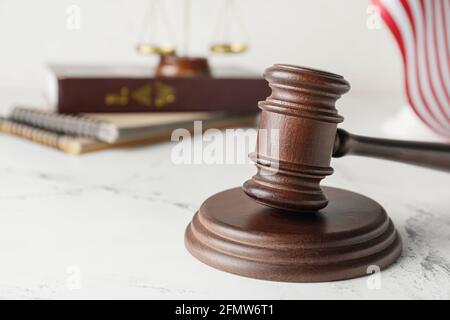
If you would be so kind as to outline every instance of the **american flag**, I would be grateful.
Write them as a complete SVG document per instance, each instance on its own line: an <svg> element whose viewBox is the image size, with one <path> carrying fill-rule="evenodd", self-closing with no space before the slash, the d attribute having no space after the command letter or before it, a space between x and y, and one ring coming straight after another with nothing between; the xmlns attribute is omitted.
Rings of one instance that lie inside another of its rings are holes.
<svg viewBox="0 0 450 320"><path fill-rule="evenodd" d="M373 4L379 7L382 18L389 28L399 47L403 61L406 92L409 103L417 115L425 124L436 132L450 138L450 0L372 0Z"/></svg>

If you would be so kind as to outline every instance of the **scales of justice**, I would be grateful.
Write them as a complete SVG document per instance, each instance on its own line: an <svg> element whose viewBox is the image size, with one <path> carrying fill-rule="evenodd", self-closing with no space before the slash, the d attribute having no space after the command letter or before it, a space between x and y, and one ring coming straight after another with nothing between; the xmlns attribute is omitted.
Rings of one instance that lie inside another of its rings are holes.
<svg viewBox="0 0 450 320"><path fill-rule="evenodd" d="M191 0L182 0L182 24L181 41L177 43L174 30L168 15L167 9L164 5L164 1L160 0L151 0L144 21L141 38L143 39L137 46L138 53L145 55L158 55L160 59L155 72L157 76L175 77L182 76L195 76L210 75L211 71L206 57L201 57L189 56L189 49L191 33L190 23L191 5ZM212 54L226 54L233 55L245 53L249 48L240 14L235 0L223 0L212 42L209 49Z"/></svg>

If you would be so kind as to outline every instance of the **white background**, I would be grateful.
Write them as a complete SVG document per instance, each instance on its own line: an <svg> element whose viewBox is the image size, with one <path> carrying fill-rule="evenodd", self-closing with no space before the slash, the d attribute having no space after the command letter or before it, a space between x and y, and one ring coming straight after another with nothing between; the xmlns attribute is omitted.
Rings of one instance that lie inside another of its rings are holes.
<svg viewBox="0 0 450 320"><path fill-rule="evenodd" d="M254 173L254 166L176 166L170 160L172 145L168 143L129 149L119 149L73 157L17 137L1 134L0 142L0 298L126 298L291 299L310 298L449 299L450 265L448 175L426 169L361 157L349 157L333 160L334 173L323 184L342 187L371 197L384 206L401 234L404 245L403 255L395 265L383 272L379 290L368 287L366 278L315 284L297 284L260 281L231 275L203 265L188 254L183 245L184 229L203 201L214 193L240 185ZM261 71L274 63L291 63L321 68L342 74L351 82L353 89L337 104L346 119L343 126L351 132L376 136L383 134L379 127L392 117L404 103L401 58L388 29L370 30L366 28L368 0L241 0L240 4L253 49L243 56L212 58L213 64L237 64ZM39 99L34 95L45 87L44 64L49 61L103 63L107 62L155 64L157 59L139 57L134 50L137 41L147 0L28 0L0 0L0 112L7 105L27 100L31 106ZM193 0L193 27L192 53L205 54L213 33L220 0ZM72 3L81 7L81 30L71 31L66 28L66 8ZM166 0L173 20L179 22L181 0ZM75 290L69 286L71 265L80 271L80 288Z"/></svg>
<svg viewBox="0 0 450 320"><path fill-rule="evenodd" d="M385 26L377 30L369 30L366 25L369 0L347 0L343 1L327 0L237 0L252 47L250 52L241 56L225 57L211 57L212 65L242 65L258 72L275 63L299 64L323 69L344 75L352 83L352 94L373 92L393 95L403 100L403 84L401 59L396 44ZM45 87L45 62L133 63L156 64L156 58L139 56L135 50L142 27L144 15L150 0L38 0L0 0L0 87L27 87L40 89ZM222 4L221 0L192 0L191 17L191 54L207 54ZM181 0L163 0L179 40L181 28ZM81 7L81 30L69 30L66 26L68 16L66 10L71 4Z"/></svg>

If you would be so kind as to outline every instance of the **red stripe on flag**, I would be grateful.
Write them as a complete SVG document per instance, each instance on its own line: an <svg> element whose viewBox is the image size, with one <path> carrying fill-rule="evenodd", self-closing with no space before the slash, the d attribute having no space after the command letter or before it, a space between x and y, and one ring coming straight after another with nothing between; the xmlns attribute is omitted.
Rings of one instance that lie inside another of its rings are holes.
<svg viewBox="0 0 450 320"><path fill-rule="evenodd" d="M383 19L389 28L399 47L404 65L404 74L406 95L410 105L418 117L429 127L434 131L442 135L450 136L450 121L448 99L446 106L445 99L448 98L448 85L446 85L439 54L439 45L437 35L437 22L434 4L428 12L432 14L427 22L426 7L423 0L401 0L397 3L402 9L411 29L402 30L402 26L397 24L400 16L393 17L390 12L391 8L384 5L383 0L372 0L372 3L380 8L380 13ZM446 32L445 39L445 49L447 57L449 53L448 32L446 25L450 23L442 11L442 23ZM407 51L404 37L412 37L413 53ZM417 17L419 21L414 20L413 8L411 8L411 1L417 1L421 10L414 9ZM419 38L424 42L418 43L417 32L417 28L423 31L423 38ZM430 56L435 59L436 65L430 65ZM417 89L416 95L412 95L410 90L416 87ZM413 86L410 85L410 80L413 81ZM394 5L394 2L385 2ZM426 90L427 94L425 97L424 90ZM429 106L431 102L433 109ZM406 35L401 33L406 31ZM417 87L415 85L417 81Z"/></svg>
<svg viewBox="0 0 450 320"><path fill-rule="evenodd" d="M409 5L407 2L407 0L401 0L401 3L405 10L407 14L407 15L412 27L414 36L414 39L416 39L416 28L413 17L410 6Z"/></svg>
<svg viewBox="0 0 450 320"><path fill-rule="evenodd" d="M441 1L437 0L432 2L432 15L434 24L433 25L433 38L435 49L435 58L437 62L437 75L440 87L445 97L445 101L442 101L442 99L438 99L441 106L444 110L444 112L447 116L447 119L449 119L448 114L448 109L450 106L450 98L447 90L446 89L445 81L444 81L442 72L443 66L440 57L439 53L440 49L439 50L438 34L437 34L439 26L436 11L437 13L437 3ZM442 105L442 103L446 103L446 105Z"/></svg>
<svg viewBox="0 0 450 320"><path fill-rule="evenodd" d="M430 55L433 55L433 51L438 50L437 44L434 40L436 38L429 39L428 26L431 23L432 35L434 35L434 25L433 21L428 21L427 14L431 14L431 17L433 17L433 7L429 8L426 7L424 0L421 0L421 5L423 12L423 21L425 29L425 49L426 73L427 71L426 77L419 77L421 83L426 83L426 85L429 85L434 101L430 101L424 98L423 91L422 94L422 98L427 107L437 122L443 122L447 125L447 131L450 124L450 119L443 108L439 101L434 84L432 80L432 72L430 62L431 58ZM429 103L436 105L441 112L444 119L438 114L429 108Z"/></svg>
<svg viewBox="0 0 450 320"><path fill-rule="evenodd" d="M449 8L448 9L450 12L450 6L448 1L442 0L441 3L441 20L444 37L444 54L446 54L447 61L447 65L450 64L450 54L449 35L448 33L450 29L450 19L446 19L445 13L446 3ZM449 103L450 105L450 85L445 82L442 68L439 69L440 73L441 80L444 84L445 93ZM450 75L450 70L448 69L443 72L447 72L447 75Z"/></svg>
<svg viewBox="0 0 450 320"><path fill-rule="evenodd" d="M394 37L395 38L400 50L404 66L404 84L406 92L406 96L408 101L414 112L427 126L433 130L436 130L420 113L416 108L411 98L411 95L409 90L409 86L407 62L405 46L400 32L395 22L392 17L388 11L383 5L380 0L373 0L373 4L378 6L380 9L380 13L383 19L389 28Z"/></svg>

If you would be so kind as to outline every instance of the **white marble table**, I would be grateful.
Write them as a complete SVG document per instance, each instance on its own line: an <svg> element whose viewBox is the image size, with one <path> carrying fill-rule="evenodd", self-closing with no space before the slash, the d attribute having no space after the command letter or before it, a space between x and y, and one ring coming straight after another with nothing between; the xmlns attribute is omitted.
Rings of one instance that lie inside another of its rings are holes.
<svg viewBox="0 0 450 320"><path fill-rule="evenodd" d="M400 232L404 242L404 252L398 263L381 273L381 288L367 286L368 277L338 282L310 284L279 283L249 279L225 273L203 265L188 254L183 245L184 229L204 199L216 192L239 185L255 171L250 165L173 165L170 160L172 144L168 143L134 149L106 151L75 157L10 136L0 134L0 298L52 299L57 298L222 299L266 299L367 298L450 299L450 175L421 168L376 160L351 157L333 160L335 174L325 180L324 184L343 187L368 195L384 205ZM395 111L401 101L387 97L359 97L350 95L340 101L340 111L346 118L345 127L357 133L380 134L379 124ZM39 96L25 99L22 91L16 91L14 97L0 90L3 112L13 102L39 101Z"/></svg>

